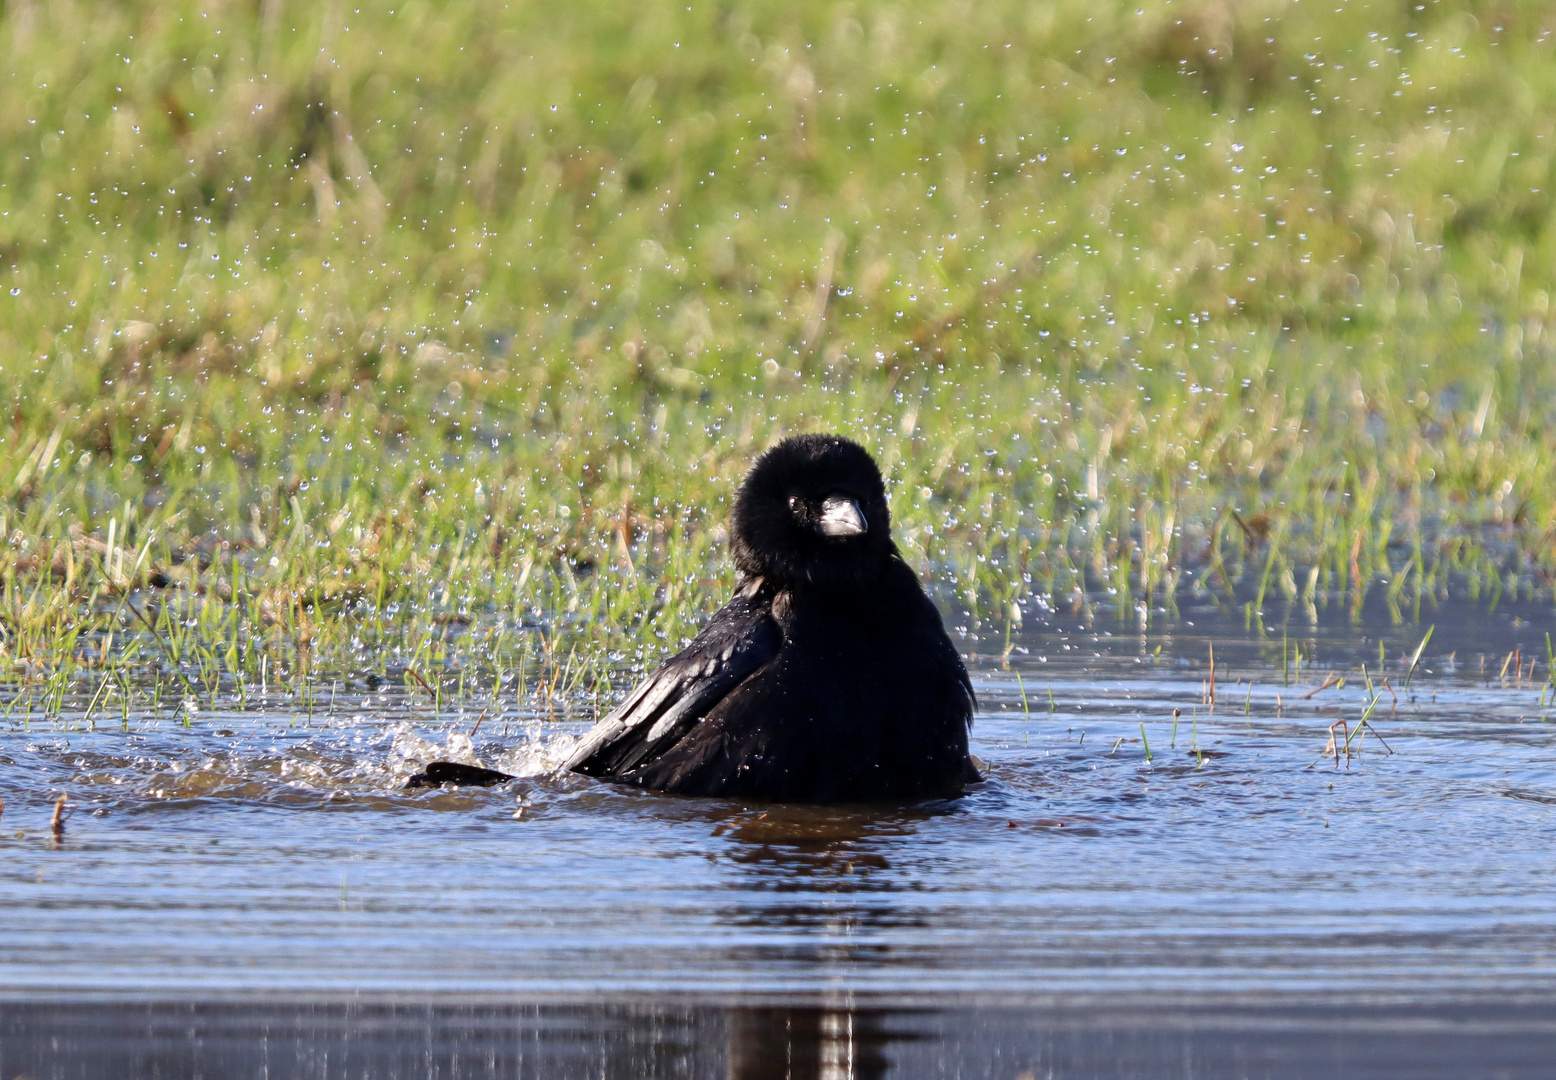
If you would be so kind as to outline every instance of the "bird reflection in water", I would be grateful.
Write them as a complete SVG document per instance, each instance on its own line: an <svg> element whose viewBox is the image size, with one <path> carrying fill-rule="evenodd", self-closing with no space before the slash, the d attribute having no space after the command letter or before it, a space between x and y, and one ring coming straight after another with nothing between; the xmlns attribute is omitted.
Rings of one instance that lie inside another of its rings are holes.
<svg viewBox="0 0 1556 1080"><path fill-rule="evenodd" d="M883 1013L863 1010L816 1008L752 1007L729 1010L728 1080L878 1080L889 1075L890 1063L884 1050L890 1042L907 1040L913 1036L886 1031Z"/></svg>
<svg viewBox="0 0 1556 1080"><path fill-rule="evenodd" d="M903 885L887 854L896 839L911 836L923 822L945 811L939 807L881 810L784 806L739 812L720 821L714 832L730 841L725 859L741 871L743 901L720 912L728 924L759 932L750 959L761 964L816 966L832 979L854 964L891 964L891 951L886 944L866 940L871 932L918 920L884 896ZM733 1007L728 1013L728 1076L733 1080L869 1080L889 1076L888 1044L914 1038L905 1031L889 1031L884 1011L848 1007ZM821 894L812 902L801 896L778 904L761 901L772 893ZM760 942L766 930L780 930L770 945ZM845 901L839 894L860 894L861 900ZM880 902L863 902L869 895L882 896Z"/></svg>
<svg viewBox="0 0 1556 1080"><path fill-rule="evenodd" d="M895 839L912 836L921 824L946 811L938 806L873 811L865 808L777 806L764 810L747 810L722 818L712 832L730 841L727 858L738 866L749 869L756 879L741 884L783 891L863 891L895 888L887 852Z"/></svg>

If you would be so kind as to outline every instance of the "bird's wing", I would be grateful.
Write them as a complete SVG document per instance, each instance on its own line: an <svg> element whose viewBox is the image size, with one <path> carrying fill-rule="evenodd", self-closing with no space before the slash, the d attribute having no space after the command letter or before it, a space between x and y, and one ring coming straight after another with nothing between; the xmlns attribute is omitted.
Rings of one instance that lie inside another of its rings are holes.
<svg viewBox="0 0 1556 1080"><path fill-rule="evenodd" d="M563 768L594 776L616 776L650 760L671 746L735 687L777 655L783 634L772 616L770 599L755 581L722 608L688 646L645 679L622 704L593 727L566 762Z"/></svg>
<svg viewBox="0 0 1556 1080"><path fill-rule="evenodd" d="M977 709L977 698L968 672L959 655L955 655L953 646L953 655L956 661L955 669L961 686L967 696L968 709L966 720L967 726L971 727L973 720L973 715Z"/></svg>

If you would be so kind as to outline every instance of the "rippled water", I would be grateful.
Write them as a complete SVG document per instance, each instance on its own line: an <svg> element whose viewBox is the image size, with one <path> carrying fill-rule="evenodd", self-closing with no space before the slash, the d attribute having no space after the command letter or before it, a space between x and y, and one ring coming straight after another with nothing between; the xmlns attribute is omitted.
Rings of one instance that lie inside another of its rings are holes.
<svg viewBox="0 0 1556 1080"><path fill-rule="evenodd" d="M1057 624L1032 629L1008 662L978 658L975 745L989 779L961 799L905 809L828 809L741 805L630 792L551 770L586 722L507 723L418 716L396 695L336 695L332 715L259 711L82 731L80 723L12 724L0 737L0 997L0 1065L9 1077L31 1045L22 1031L61 1031L104 1002L306 1002L318 1031L343 1023L334 1008L409 1001L487 1003L509 1040L596 1048L611 1075L683 1073L611 1057L609 1031L644 1031L628 1021L648 1001L672 1044L705 1049L699 1031L718 1029L716 1063L682 1053L685 1076L734 1061L730 1032L824 1030L879 1033L878 1066L815 1075L882 1075L932 1046L968 1066L963 1075L1010 1075L1062 1057L1052 1039L1037 1048L1031 1016L1324 1017L1324 1031L1383 1016L1439 1034L1463 1018L1500 1018L1524 1034L1490 1041L1503 1053L1556 1043L1556 711L1537 685L1499 676L1502 647L1545 651L1537 618L1441 628L1407 693L1399 666L1422 629L1385 630L1391 684L1349 757L1325 756L1330 723L1361 717L1367 699L1356 664L1377 654L1376 638L1348 626L1306 638L1318 661L1284 686L1278 640L1181 622L1162 635L1107 635ZM419 763L445 754L498 766L522 778L494 790L413 792L401 786ZM1162 1021L1175 1034L1139 1075L1184 1074L1184 1024ZM1217 644L1217 701L1206 700L1209 642ZM166 1016L153 1010L131 1025L143 1041ZM48 823L58 793L71 809L60 835ZM1348 681L1317 694L1328 664ZM1010 1050L981 1067L971 1046ZM1223 1055L1237 1040L1205 1039Z"/></svg>

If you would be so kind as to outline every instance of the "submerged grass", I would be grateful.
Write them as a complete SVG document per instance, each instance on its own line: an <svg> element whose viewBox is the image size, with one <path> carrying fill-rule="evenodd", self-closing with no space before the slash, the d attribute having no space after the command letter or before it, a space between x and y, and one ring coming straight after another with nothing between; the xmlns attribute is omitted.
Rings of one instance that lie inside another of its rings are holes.
<svg viewBox="0 0 1556 1080"><path fill-rule="evenodd" d="M257 684L370 675L455 694L466 679L579 701L609 693L612 674L674 648L729 589L720 528L730 493L754 454L787 431L829 428L859 437L886 467L901 544L969 628L1004 642L1033 606L1146 622L1187 592L1210 593L1258 622L1269 597L1310 610L1383 596L1399 619L1418 619L1451 590L1489 603L1550 597L1556 558L1551 188L1556 127L1556 16L1545 3L1222 2L605 5L181 3L89 5L60 0L4 6L0 181L0 652L39 702L86 694L88 714L104 715L126 670L153 672L159 697L244 700Z"/></svg>

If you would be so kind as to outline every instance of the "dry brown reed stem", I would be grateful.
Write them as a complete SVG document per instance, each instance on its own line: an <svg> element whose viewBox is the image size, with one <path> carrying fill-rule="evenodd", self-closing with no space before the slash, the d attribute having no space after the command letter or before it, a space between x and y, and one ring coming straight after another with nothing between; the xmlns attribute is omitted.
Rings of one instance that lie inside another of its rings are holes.
<svg viewBox="0 0 1556 1080"><path fill-rule="evenodd" d="M1331 672L1320 686L1301 696L1305 699L1309 699L1321 692L1339 684L1340 678L1335 673Z"/></svg>
<svg viewBox="0 0 1556 1080"><path fill-rule="evenodd" d="M406 673L410 675L429 695L436 699L436 693L423 677L414 668L407 668Z"/></svg>
<svg viewBox="0 0 1556 1080"><path fill-rule="evenodd" d="M64 830L65 812L68 797L62 793L56 800L50 823L50 827L56 841L62 838Z"/></svg>
<svg viewBox="0 0 1556 1080"><path fill-rule="evenodd" d="M1349 730L1345 720L1340 718L1328 727L1329 740L1322 757L1334 756L1335 768L1339 767L1340 761L1341 743L1337 742L1334 730L1338 727L1345 738L1343 743L1347 768L1349 767L1350 755L1350 743Z"/></svg>
<svg viewBox="0 0 1556 1080"><path fill-rule="evenodd" d="M1391 756L1395 753L1392 749L1373 725L1368 720L1363 720L1360 725L1375 736Z"/></svg>
<svg viewBox="0 0 1556 1080"><path fill-rule="evenodd" d="M480 715L470 731L468 736L473 739L477 733L482 723L491 709L488 706Z"/></svg>

